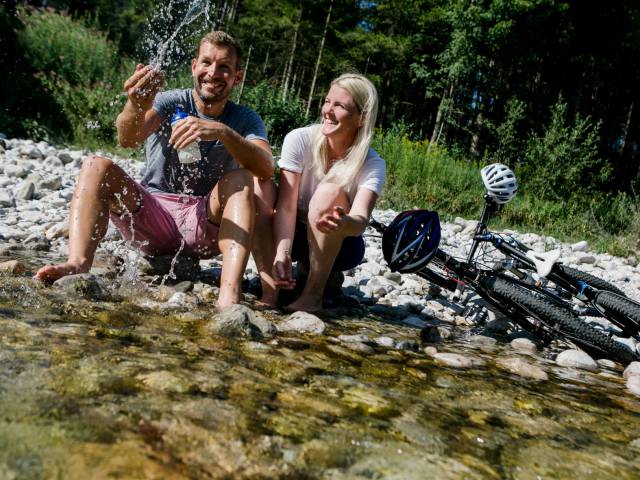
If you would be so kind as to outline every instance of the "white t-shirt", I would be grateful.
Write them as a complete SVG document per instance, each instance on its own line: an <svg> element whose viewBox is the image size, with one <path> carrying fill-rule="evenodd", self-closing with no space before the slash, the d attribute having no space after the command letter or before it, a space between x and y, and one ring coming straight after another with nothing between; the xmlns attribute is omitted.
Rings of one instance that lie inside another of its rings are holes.
<svg viewBox="0 0 640 480"><path fill-rule="evenodd" d="M310 167L312 162L311 141L316 125L312 125L294 130L288 133L284 140L278 165L282 169L301 174L297 206L299 218L306 218L309 203L321 180L315 177ZM357 187L351 192L347 192L350 203L353 203L357 189L366 188L374 192L379 196L381 195L386 175L386 162L370 147L366 159L357 179L356 183Z"/></svg>

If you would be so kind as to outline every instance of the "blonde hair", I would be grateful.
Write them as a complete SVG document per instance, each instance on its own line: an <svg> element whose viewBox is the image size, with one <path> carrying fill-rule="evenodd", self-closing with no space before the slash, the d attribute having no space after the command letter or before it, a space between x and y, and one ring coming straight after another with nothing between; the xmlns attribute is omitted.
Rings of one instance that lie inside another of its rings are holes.
<svg viewBox="0 0 640 480"><path fill-rule="evenodd" d="M355 139L344 158L337 161L329 168L329 156L327 138L323 135L321 125L318 125L313 134L311 142L312 160L311 169L315 176L325 182L331 182L343 187L350 199L355 187L356 179L365 162L372 139L378 108L378 96L374 85L365 77L359 74L343 74L332 82L331 86L337 85L347 91L351 96L359 113L362 117L362 125L357 132Z"/></svg>

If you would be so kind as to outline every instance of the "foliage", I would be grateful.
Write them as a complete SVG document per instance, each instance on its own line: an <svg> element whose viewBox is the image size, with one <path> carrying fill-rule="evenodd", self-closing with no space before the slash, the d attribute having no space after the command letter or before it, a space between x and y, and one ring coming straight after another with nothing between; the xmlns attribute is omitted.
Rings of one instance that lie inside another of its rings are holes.
<svg viewBox="0 0 640 480"><path fill-rule="evenodd" d="M595 124L588 118L581 118L578 114L572 122L567 117L567 104L560 101L552 109L551 122L545 131L540 134L534 134L528 139L524 159L524 163L520 171L530 190L529 193L551 200L561 201L585 199L599 191L610 175L611 169L598 155L598 136L599 122Z"/></svg>
<svg viewBox="0 0 640 480"><path fill-rule="evenodd" d="M133 69L133 64L126 65L121 61L115 48L102 33L87 28L80 22L59 14L33 11L29 13L22 12L25 27L18 37L26 57L37 71L36 77L58 106L65 121L54 123L58 130L54 134L69 138L63 128L67 123L71 128L71 141L86 146L96 146L115 143L115 118L124 105L124 98L119 94L124 80ZM39 131L32 125L32 133Z"/></svg>
<svg viewBox="0 0 640 480"><path fill-rule="evenodd" d="M241 99L243 103L252 108L261 116L266 125L269 136L270 143L274 146L279 146L282 142L286 134L292 129L303 126L310 122L305 115L304 105L301 100L295 97L283 98L282 90L266 82L262 82L257 85L246 89Z"/></svg>

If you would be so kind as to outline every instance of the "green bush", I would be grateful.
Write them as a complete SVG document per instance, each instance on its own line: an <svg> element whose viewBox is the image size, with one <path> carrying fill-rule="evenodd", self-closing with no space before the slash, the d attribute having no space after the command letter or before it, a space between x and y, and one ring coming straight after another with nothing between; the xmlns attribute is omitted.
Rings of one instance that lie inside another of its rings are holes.
<svg viewBox="0 0 640 480"><path fill-rule="evenodd" d="M598 135L599 123L594 124L590 119L577 116L572 123L567 117L567 105L559 101L552 109L552 119L544 133L531 135L527 142L523 166L519 171L530 192L546 199L561 201L569 200L582 202L596 192L601 191L611 172L611 168L598 155Z"/></svg>
<svg viewBox="0 0 640 480"><path fill-rule="evenodd" d="M28 13L23 10L22 14L25 27L19 34L18 41L28 60L37 71L36 75L42 86L52 97L62 114L50 121L51 127L57 136L68 139L85 147L115 147L115 118L123 107L125 99L121 94L123 83L133 69L133 64L120 59L115 48L106 38L104 34L87 28L80 22L56 13L33 11ZM71 132L66 131L70 126Z"/></svg>
<svg viewBox="0 0 640 480"><path fill-rule="evenodd" d="M283 99L282 90L273 86L266 82L261 82L255 86L246 88L241 99L242 103L254 109L262 118L266 126L268 132L271 145L276 147L281 145L285 135L290 131L296 128L306 125L309 121L306 116L304 107L302 101L296 97L290 96L286 99Z"/></svg>

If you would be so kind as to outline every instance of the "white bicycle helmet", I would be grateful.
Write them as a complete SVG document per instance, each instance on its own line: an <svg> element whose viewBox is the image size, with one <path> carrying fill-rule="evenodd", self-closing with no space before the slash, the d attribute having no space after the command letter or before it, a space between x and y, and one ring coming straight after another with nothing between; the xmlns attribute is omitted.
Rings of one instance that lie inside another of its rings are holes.
<svg viewBox="0 0 640 480"><path fill-rule="evenodd" d="M481 175L488 194L493 197L496 203L501 204L508 202L514 197L517 192L517 183L516 178L513 172L510 168L503 164L495 163L482 168Z"/></svg>

